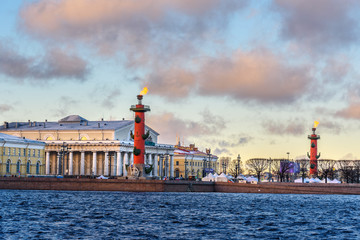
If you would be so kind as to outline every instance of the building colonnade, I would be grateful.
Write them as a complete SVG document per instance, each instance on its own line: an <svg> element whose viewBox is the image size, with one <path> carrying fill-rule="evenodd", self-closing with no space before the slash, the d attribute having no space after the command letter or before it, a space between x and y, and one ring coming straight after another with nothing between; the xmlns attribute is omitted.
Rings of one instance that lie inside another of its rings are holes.
<svg viewBox="0 0 360 240"><path fill-rule="evenodd" d="M45 150L45 163L46 175L99 176L99 175L108 176L121 176L125 177L131 175L130 171L134 160L133 148L131 145L121 146L113 144L107 147L96 145L97 146L73 144L67 142L68 149L65 151L61 149L59 144L48 144ZM152 169L148 176L167 177L174 177L174 156L173 151L169 150L169 145L162 148L156 147L147 148L144 161L145 165L151 165Z"/></svg>

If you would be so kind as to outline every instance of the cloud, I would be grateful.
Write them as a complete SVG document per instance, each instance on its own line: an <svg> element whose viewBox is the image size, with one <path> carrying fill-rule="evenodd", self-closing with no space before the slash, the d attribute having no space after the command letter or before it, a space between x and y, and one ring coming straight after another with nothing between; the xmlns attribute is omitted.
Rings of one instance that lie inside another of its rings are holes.
<svg viewBox="0 0 360 240"><path fill-rule="evenodd" d="M238 51L230 58L225 57L210 59L204 64L199 73L199 93L205 95L223 95L232 97L236 99L251 100L257 100L261 102L289 102L301 97L307 87L311 84L310 71L310 67L306 66L292 66L287 64L287 60L280 56L274 54L268 50L264 49L260 49L247 52L242 51Z"/></svg>
<svg viewBox="0 0 360 240"><path fill-rule="evenodd" d="M336 112L335 115L336 116L347 119L360 119L360 102L355 102L357 103L352 103L347 107L343 109Z"/></svg>
<svg viewBox="0 0 360 240"><path fill-rule="evenodd" d="M10 105L6 104L0 104L0 112L3 113L11 110L14 108Z"/></svg>
<svg viewBox="0 0 360 240"><path fill-rule="evenodd" d="M223 140L219 142L218 143L220 147L225 148L231 148L235 147L242 146L248 143L252 140L252 137L247 136L243 136L239 135L240 136L232 136L230 139L233 141L227 141Z"/></svg>
<svg viewBox="0 0 360 240"><path fill-rule="evenodd" d="M327 132L330 131L335 134L340 134L340 133L342 129L342 125L336 122L330 121L321 121L319 127L319 128L327 130Z"/></svg>
<svg viewBox="0 0 360 240"><path fill-rule="evenodd" d="M117 98L117 97L121 95L121 93L119 89L114 89L107 94L102 102L102 106L106 108L111 109L115 107L115 102Z"/></svg>
<svg viewBox="0 0 360 240"><path fill-rule="evenodd" d="M309 2L301 0L294 0L290 1L286 0L274 0L271 8L280 13L283 21L282 22L281 35L286 39L293 40L310 50L323 52L345 47L355 43L359 40L359 25L358 20L352 18L351 13L354 9L358 9L359 5L357 1L353 0L344 1L332 0L320 0Z"/></svg>
<svg viewBox="0 0 360 240"><path fill-rule="evenodd" d="M54 117L63 118L69 115L70 115L71 108L78 103L78 102L71 98L70 97L62 96L58 101L58 108L56 109L54 109L53 114ZM76 112L75 114L77 114Z"/></svg>
<svg viewBox="0 0 360 240"><path fill-rule="evenodd" d="M217 134L224 128L224 121L218 119L211 123L207 123L205 119L203 121L199 121L185 120L177 117L172 113L167 112L162 114L156 115L150 115L147 119L147 125L154 129L156 131L160 133L161 142L170 143L174 143L177 136L186 141L189 137L199 137L208 136L212 135Z"/></svg>
<svg viewBox="0 0 360 240"><path fill-rule="evenodd" d="M6 46L0 42L0 74L2 74L15 79L23 81L24 79L39 80L44 80L60 78L81 80L81 81L85 79L89 71L86 62L78 56L65 54L65 53L58 49L48 51L45 56L41 57L38 56L34 57L26 57L11 49L10 46Z"/></svg>
<svg viewBox="0 0 360 240"><path fill-rule="evenodd" d="M125 54L129 64L147 64L151 60L161 61L165 63L172 61L174 56L187 54L191 54L197 44L203 44L203 40L208 40L218 35L228 23L228 17L243 7L247 3L243 1L231 0L227 1L215 0L199 0L195 1L189 0L145 0L139 1L117 0L61 0L41 0L34 2L30 2L23 5L19 15L20 17L19 24L22 29L31 35L43 40L61 44L65 42L69 44L89 44L101 54Z"/></svg>
<svg viewBox="0 0 360 240"><path fill-rule="evenodd" d="M151 93L166 97L167 98L174 101L187 96L193 91L196 83L195 79L195 75L189 71L179 68L172 68L168 69L161 69L153 71L150 74L147 78L147 82L143 84L147 86L151 89Z"/></svg>
<svg viewBox="0 0 360 240"><path fill-rule="evenodd" d="M214 150L214 154L217 155L219 155L227 153L229 153L229 150L226 148L217 148Z"/></svg>
<svg viewBox="0 0 360 240"><path fill-rule="evenodd" d="M273 120L264 121L262 125L264 129L265 129L267 133L275 135L292 135L294 136L303 135L305 131L305 128L302 120L296 119L294 120L287 121L283 123L272 121Z"/></svg>

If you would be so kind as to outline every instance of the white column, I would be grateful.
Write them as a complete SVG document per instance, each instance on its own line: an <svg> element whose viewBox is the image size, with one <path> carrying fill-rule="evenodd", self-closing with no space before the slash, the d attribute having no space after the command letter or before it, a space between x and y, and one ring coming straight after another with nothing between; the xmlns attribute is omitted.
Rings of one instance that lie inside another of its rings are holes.
<svg viewBox="0 0 360 240"><path fill-rule="evenodd" d="M162 181L163 173L163 157L164 159L163 155L160 155L159 158L159 175Z"/></svg>
<svg viewBox="0 0 360 240"><path fill-rule="evenodd" d="M124 152L123 168L123 176L127 176L127 170L126 165L127 165L129 161L128 156L128 152Z"/></svg>
<svg viewBox="0 0 360 240"><path fill-rule="evenodd" d="M49 175L50 173L50 153L48 150L46 153L46 175Z"/></svg>
<svg viewBox="0 0 360 240"><path fill-rule="evenodd" d="M93 161L92 168L93 166L92 170L92 173L93 175L97 175L97 153L95 150L93 153Z"/></svg>
<svg viewBox="0 0 360 240"><path fill-rule="evenodd" d="M81 151L81 155L80 168L80 175L84 175L85 173L85 152L83 151Z"/></svg>
<svg viewBox="0 0 360 240"><path fill-rule="evenodd" d="M122 162L121 153L119 150L116 155L117 157L116 156L117 161L117 165L116 174L117 176L121 176L122 174Z"/></svg>
<svg viewBox="0 0 360 240"><path fill-rule="evenodd" d="M113 162L112 166L111 170L112 168L112 172L111 174L112 176L116 176L117 174L117 161L118 163L117 159L117 155L116 152L114 152L113 157Z"/></svg>
<svg viewBox="0 0 360 240"><path fill-rule="evenodd" d="M173 178L174 176L174 155L170 155L170 177Z"/></svg>
<svg viewBox="0 0 360 240"><path fill-rule="evenodd" d="M148 164L149 162L150 166L151 164L154 170L153 158L153 154L149 154L148 156L150 157L148 158L149 160ZM150 177L153 176L153 169L149 174Z"/></svg>
<svg viewBox="0 0 360 240"><path fill-rule="evenodd" d="M154 171L153 171L155 176L158 176L158 154L155 154L154 159Z"/></svg>
<svg viewBox="0 0 360 240"><path fill-rule="evenodd" d="M57 152L57 172L56 170L58 176L59 174L60 176L61 170L61 156L60 152Z"/></svg>
<svg viewBox="0 0 360 240"><path fill-rule="evenodd" d="M130 160L130 164L128 165L133 165L134 163L134 155L132 151L131 153Z"/></svg>
<svg viewBox="0 0 360 240"><path fill-rule="evenodd" d="M108 152L105 152L105 159L104 166L105 164L104 169L104 175L107 176L109 175L109 160L108 156L109 158Z"/></svg>
<svg viewBox="0 0 360 240"><path fill-rule="evenodd" d="M168 154L165 158L165 164L164 162L165 168L165 176L168 177L169 177L169 159Z"/></svg>
<svg viewBox="0 0 360 240"><path fill-rule="evenodd" d="M73 175L73 153L71 150L69 153L69 175Z"/></svg>

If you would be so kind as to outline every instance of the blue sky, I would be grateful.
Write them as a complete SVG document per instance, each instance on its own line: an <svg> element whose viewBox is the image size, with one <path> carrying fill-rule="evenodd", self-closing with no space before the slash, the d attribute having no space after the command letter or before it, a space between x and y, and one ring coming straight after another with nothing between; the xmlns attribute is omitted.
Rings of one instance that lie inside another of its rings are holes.
<svg viewBox="0 0 360 240"><path fill-rule="evenodd" d="M141 1L127 0L66 0L12 1L3 1L0 11L0 82L1 86L0 103L0 119L7 121L47 120L54 121L71 114L78 114L90 120L107 119L131 119L130 105L136 103L136 96L145 85L150 89L143 102L150 105L152 110L147 116L147 123L160 133L160 142L174 145L177 135L185 145L195 143L201 150L210 147L216 155L235 157L239 154L245 159L256 157L286 158L289 151L292 158L305 156L310 144L307 137L315 120L320 122L317 132L321 135L319 149L323 158L338 159L352 159L360 157L360 149L358 145L360 110L359 59L359 1L321 0L315 1L287 0L248 1L228 0L172 0Z"/></svg>

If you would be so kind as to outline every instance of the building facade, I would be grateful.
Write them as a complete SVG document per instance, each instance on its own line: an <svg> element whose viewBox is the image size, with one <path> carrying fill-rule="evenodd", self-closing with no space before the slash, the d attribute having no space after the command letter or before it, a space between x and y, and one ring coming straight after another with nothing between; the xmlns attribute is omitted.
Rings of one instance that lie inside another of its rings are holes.
<svg viewBox="0 0 360 240"><path fill-rule="evenodd" d="M189 178L201 178L209 173L214 173L218 172L218 157L212 154L208 148L205 152L199 151L195 144L191 144L187 147L185 146L181 146L179 141L179 143L173 147L175 148L174 152L174 160L175 164L174 168L175 170L174 177L182 177L186 179Z"/></svg>
<svg viewBox="0 0 360 240"><path fill-rule="evenodd" d="M18 176L41 175L45 175L45 143L24 138L21 138L1 133L0 134L0 176Z"/></svg>
<svg viewBox="0 0 360 240"><path fill-rule="evenodd" d="M109 176L121 176L125 177L130 176L134 158L133 149L133 141L132 137L134 129L134 121L130 120L112 121L89 121L77 115L71 115L56 122L49 122L46 120L42 122L34 122L36 121L4 123L0 128L0 132L19 137L23 137L35 140L40 140L46 142L45 153L45 174L50 175L91 176L96 176L100 175ZM173 145L163 144L158 144L157 139L159 134L146 125L145 130L149 132L149 136L146 140L145 161L149 171L148 176L169 177L173 177L174 169L174 150Z"/></svg>

